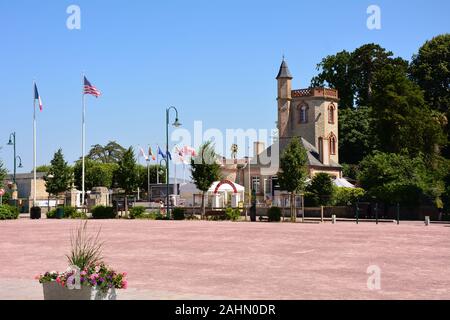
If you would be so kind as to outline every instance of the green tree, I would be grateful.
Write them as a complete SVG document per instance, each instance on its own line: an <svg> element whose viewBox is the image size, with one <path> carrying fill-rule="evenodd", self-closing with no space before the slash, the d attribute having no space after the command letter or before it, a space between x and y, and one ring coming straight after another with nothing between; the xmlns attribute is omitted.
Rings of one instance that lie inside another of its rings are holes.
<svg viewBox="0 0 450 320"><path fill-rule="evenodd" d="M163 184L166 183L166 171L165 166L154 165L150 165L149 170L150 168L150 184L156 184L158 180L157 177L158 169L159 171L159 182ZM139 175L138 173L139 185L140 189L148 192L148 171L147 166L139 165L137 171L138 169Z"/></svg>
<svg viewBox="0 0 450 320"><path fill-rule="evenodd" d="M310 184L307 188L307 191L312 194L319 199L319 204L323 206L329 205L332 203L334 192L334 187L332 179L330 175L326 173L320 173L315 175L312 180Z"/></svg>
<svg viewBox="0 0 450 320"><path fill-rule="evenodd" d="M4 167L3 163L0 159L0 188L3 188L4 184L4 180L6 179L7 171Z"/></svg>
<svg viewBox="0 0 450 320"><path fill-rule="evenodd" d="M40 165L42 166L37 166L36 168L36 172L41 173L45 173L45 174L49 172L50 168L50 165ZM33 174L33 171L32 172Z"/></svg>
<svg viewBox="0 0 450 320"><path fill-rule="evenodd" d="M433 158L437 153L439 146L444 145L446 140L443 130L443 126L438 115L433 114L425 102L422 90L408 78L404 68L391 65L389 65L376 74L373 90L372 107L372 117L375 119L374 124L374 129L379 141L379 151L388 152L398 153L404 150L413 157L417 156L421 153L425 154L428 158Z"/></svg>
<svg viewBox="0 0 450 320"><path fill-rule="evenodd" d="M293 138L288 145L282 155L280 161L280 171L278 176L278 180L281 188L282 189L290 193L290 201L291 221L296 222L295 199L296 193L303 191L305 186L305 182L308 176L308 164L307 153L305 149L298 138Z"/></svg>
<svg viewBox="0 0 450 320"><path fill-rule="evenodd" d="M372 109L369 107L359 107L355 109L347 109L339 110L339 138L340 136L339 150L340 162L347 164L357 164L366 156L378 148L377 138L373 132L374 122L372 116Z"/></svg>
<svg viewBox="0 0 450 320"><path fill-rule="evenodd" d="M127 196L131 194L136 190L139 185L137 165L133 149L131 146L122 156L118 164L118 167L115 173L115 180L120 188L124 190L125 194L125 211L128 212L128 200Z"/></svg>
<svg viewBox="0 0 450 320"><path fill-rule="evenodd" d="M64 156L60 148L54 155L47 173L44 177L46 188L46 190L49 195L53 195L57 197L60 194L69 190L73 183L73 170L64 159Z"/></svg>
<svg viewBox="0 0 450 320"><path fill-rule="evenodd" d="M205 195L214 182L221 180L220 166L217 160L217 156L215 152L214 147L211 141L208 141L201 146L198 153L196 157L192 157L191 162L191 172L192 178L196 186L202 193L202 220L205 216L206 211L205 204Z"/></svg>
<svg viewBox="0 0 450 320"><path fill-rule="evenodd" d="M447 135L447 139L450 143L450 128L448 120L450 116L450 34L446 34L440 35L425 43L419 50L418 54L414 55L410 67L410 71L411 77L415 83L417 83L424 92L425 100L432 110L441 113L446 116L445 125L445 130ZM450 158L450 145L448 142L442 153L448 158Z"/></svg>
<svg viewBox="0 0 450 320"><path fill-rule="evenodd" d="M123 157L123 155L126 151L126 149L115 141L110 141L107 145L103 146L98 144L93 146L87 156L91 160L100 162L105 163L118 163Z"/></svg>
<svg viewBox="0 0 450 320"><path fill-rule="evenodd" d="M435 177L438 175L430 171L434 170L427 166L422 157L418 157L412 158L407 155L377 152L373 155L367 157L361 163L358 178L360 184L367 192L369 197L373 197L387 204L391 204L400 203L405 206L410 207L417 206L425 202L436 202L443 192L440 180Z"/></svg>
<svg viewBox="0 0 450 320"><path fill-rule="evenodd" d="M85 159L85 185L87 190L90 190L95 187L105 187L109 189L113 187L113 180L114 174L118 167L118 165L114 163L103 163L94 161L89 159ZM74 173L75 185L80 191L82 188L82 161L80 160L75 163L74 168Z"/></svg>

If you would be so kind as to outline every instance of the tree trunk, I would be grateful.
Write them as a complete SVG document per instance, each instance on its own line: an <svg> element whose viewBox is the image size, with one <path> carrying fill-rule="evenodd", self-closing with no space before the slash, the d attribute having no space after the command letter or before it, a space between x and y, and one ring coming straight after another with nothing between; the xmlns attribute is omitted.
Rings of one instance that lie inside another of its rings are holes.
<svg viewBox="0 0 450 320"><path fill-rule="evenodd" d="M125 216L128 217L128 201L127 194L125 194L124 207L125 212Z"/></svg>
<svg viewBox="0 0 450 320"><path fill-rule="evenodd" d="M202 202L201 207L202 205L202 210L201 219L204 220L206 212L205 197L205 192L202 192Z"/></svg>
<svg viewBox="0 0 450 320"><path fill-rule="evenodd" d="M291 222L295 223L296 221L295 203L295 194L293 191L291 194Z"/></svg>

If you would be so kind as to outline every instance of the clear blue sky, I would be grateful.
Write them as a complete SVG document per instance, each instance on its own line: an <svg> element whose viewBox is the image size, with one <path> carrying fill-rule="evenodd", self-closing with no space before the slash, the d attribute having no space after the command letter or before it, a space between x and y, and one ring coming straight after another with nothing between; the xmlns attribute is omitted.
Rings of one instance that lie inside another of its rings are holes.
<svg viewBox="0 0 450 320"><path fill-rule="evenodd" d="M116 140L124 146L164 144L165 134L164 127L165 107L172 105L179 107L181 120L187 129L192 129L194 120L202 120L205 128L231 129L236 128L274 128L276 119L276 75L284 52L294 77L294 88L308 87L317 63L325 56L344 49L350 50L369 42L379 43L399 56L409 59L426 40L450 30L450 2L445 0L411 1L402 0L294 1L233 0L207 1L187 0L151 1L138 0L128 1L47 0L33 1L0 1L1 68L0 89L1 124L0 129L0 157L11 171L12 165L12 149L6 145L9 133L16 130L18 139L18 154L23 158L25 172L32 170L32 80L37 79L45 110L38 117L38 164L47 164L57 149L62 148L69 163L80 157L81 88L80 79L82 71L105 94L99 99L88 98L87 145ZM369 31L366 26L366 8L372 4L380 5L382 12L382 30ZM72 4L81 6L81 31L66 29L67 7Z"/></svg>

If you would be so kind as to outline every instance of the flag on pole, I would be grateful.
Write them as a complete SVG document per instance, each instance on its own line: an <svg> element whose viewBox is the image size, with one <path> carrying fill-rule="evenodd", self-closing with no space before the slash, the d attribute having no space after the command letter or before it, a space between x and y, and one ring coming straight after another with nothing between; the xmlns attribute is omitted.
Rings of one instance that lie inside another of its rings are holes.
<svg viewBox="0 0 450 320"><path fill-rule="evenodd" d="M151 156L151 158L154 162L156 160L156 156L154 155L151 147L149 147L149 159Z"/></svg>
<svg viewBox="0 0 450 320"><path fill-rule="evenodd" d="M147 161L149 161L149 158L145 153L144 149L141 147L140 148L140 153L143 158Z"/></svg>
<svg viewBox="0 0 450 320"><path fill-rule="evenodd" d="M197 154L195 149L191 147L187 146L184 146L183 151L184 155L188 155L192 157L195 157Z"/></svg>
<svg viewBox="0 0 450 320"><path fill-rule="evenodd" d="M43 111L43 106L41 98L38 91L37 85L35 83L34 87L34 91L35 95L34 99L38 101L39 105L40 112L41 111Z"/></svg>
<svg viewBox="0 0 450 320"><path fill-rule="evenodd" d="M167 154L170 161L172 161L172 156L169 150L167 153Z"/></svg>
<svg viewBox="0 0 450 320"><path fill-rule="evenodd" d="M158 147L158 155L161 155L163 159L166 159L167 157L167 155L163 152L159 146Z"/></svg>
<svg viewBox="0 0 450 320"><path fill-rule="evenodd" d="M97 99L100 95L101 97L101 92L94 86L88 81L86 77L84 77L84 94L88 95L92 95L96 97Z"/></svg>

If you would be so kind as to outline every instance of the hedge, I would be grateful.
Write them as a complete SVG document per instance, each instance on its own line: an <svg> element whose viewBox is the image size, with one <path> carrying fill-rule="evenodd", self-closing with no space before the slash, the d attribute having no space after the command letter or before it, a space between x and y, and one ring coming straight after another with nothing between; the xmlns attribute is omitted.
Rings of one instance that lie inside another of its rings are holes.
<svg viewBox="0 0 450 320"><path fill-rule="evenodd" d="M0 205L0 220L13 220L18 219L19 215L19 211L16 207L8 205Z"/></svg>

